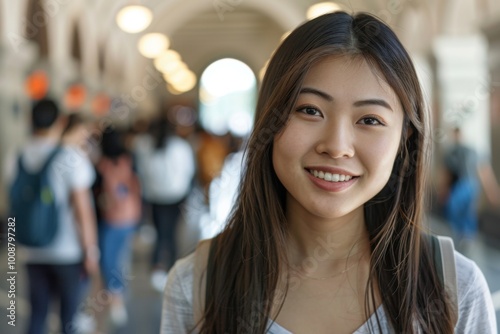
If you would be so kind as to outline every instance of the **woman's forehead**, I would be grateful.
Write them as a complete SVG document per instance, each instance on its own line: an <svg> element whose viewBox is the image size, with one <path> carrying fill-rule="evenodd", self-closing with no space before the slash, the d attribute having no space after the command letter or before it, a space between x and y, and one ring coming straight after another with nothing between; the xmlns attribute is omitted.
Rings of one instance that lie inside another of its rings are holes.
<svg viewBox="0 0 500 334"><path fill-rule="evenodd" d="M302 87L312 86L330 93L334 95L339 95L346 97L360 98L369 95L373 97L382 97L389 100L392 103L398 103L399 100L391 86L387 82L384 76L377 66L368 61L362 56L357 55L355 56L336 55L323 58L311 66L306 75L302 84Z"/></svg>

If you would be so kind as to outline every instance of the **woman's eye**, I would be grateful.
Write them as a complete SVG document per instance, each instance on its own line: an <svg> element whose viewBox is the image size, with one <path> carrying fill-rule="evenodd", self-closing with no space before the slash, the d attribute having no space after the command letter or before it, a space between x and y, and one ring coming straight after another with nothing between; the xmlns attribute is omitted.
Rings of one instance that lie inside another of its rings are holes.
<svg viewBox="0 0 500 334"><path fill-rule="evenodd" d="M317 109L314 107L308 106L304 106L306 107L301 107L297 109L297 111L303 113L307 115L316 116L322 115L321 114L321 112Z"/></svg>
<svg viewBox="0 0 500 334"><path fill-rule="evenodd" d="M360 122L365 125L384 125L380 120L374 117L366 117L362 119L361 118Z"/></svg>

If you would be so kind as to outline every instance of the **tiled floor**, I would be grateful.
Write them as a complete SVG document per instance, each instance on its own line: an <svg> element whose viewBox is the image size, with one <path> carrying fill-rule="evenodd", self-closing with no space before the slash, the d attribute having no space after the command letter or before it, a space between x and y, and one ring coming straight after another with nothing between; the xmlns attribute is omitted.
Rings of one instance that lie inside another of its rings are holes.
<svg viewBox="0 0 500 334"><path fill-rule="evenodd" d="M127 326L120 329L110 330L106 333L127 334L143 334L158 333L161 313L161 295L151 288L149 280L149 246L138 238L135 247L133 262L134 275L130 279L128 299L129 322ZM17 301L16 327L12 327L7 324L6 311L8 300L6 291L7 287L6 274L2 274L3 279L0 280L0 306L2 310L0 320L0 333L11 334L24 333L29 307L26 301L26 281L23 266L18 266L17 285ZM493 293L499 291L495 298L498 307L500 305L500 249L485 244L480 236L470 247L466 255L475 261L482 270ZM446 225L433 219L432 229L435 233L449 235L449 230ZM6 273L7 260L6 250L4 246L0 250L0 271ZM50 320L51 324L57 324L57 316L52 314ZM22 253L18 258L18 265L22 261ZM500 306L496 314L500 320ZM51 334L56 332L52 330Z"/></svg>

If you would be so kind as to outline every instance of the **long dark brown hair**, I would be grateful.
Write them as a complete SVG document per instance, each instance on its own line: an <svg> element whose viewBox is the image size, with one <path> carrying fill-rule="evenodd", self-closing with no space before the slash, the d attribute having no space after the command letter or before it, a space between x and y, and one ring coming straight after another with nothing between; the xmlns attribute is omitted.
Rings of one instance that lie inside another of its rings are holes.
<svg viewBox="0 0 500 334"><path fill-rule="evenodd" d="M211 279L207 288L211 296L206 302L200 333L266 333L276 297L280 270L286 262L287 227L285 198L286 190L276 176L272 163L273 138L284 128L295 103L304 78L311 66L322 58L333 55L361 57L381 72L398 97L405 113L400 148L389 180L384 189L364 206L365 219L371 247L370 278L367 283L365 311L376 309L373 286L377 283L385 312L395 333L415 333L418 329L426 333L453 333L453 320L445 290L436 273L428 243L422 231L426 177L429 163L430 126L416 72L409 56L392 30L378 19L366 13L351 15L342 11L321 16L302 25L292 32L276 51L271 60L260 91L255 127L248 144L245 171L238 199L227 226L217 238L213 265L209 267Z"/></svg>

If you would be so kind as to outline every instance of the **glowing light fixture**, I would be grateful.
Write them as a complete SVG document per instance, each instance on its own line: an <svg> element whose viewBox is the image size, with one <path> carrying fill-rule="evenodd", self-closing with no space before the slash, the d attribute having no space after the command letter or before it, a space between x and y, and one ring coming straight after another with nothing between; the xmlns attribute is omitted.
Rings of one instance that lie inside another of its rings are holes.
<svg viewBox="0 0 500 334"><path fill-rule="evenodd" d="M159 33L150 33L141 37L138 43L138 47L139 51L144 57L149 58L155 58L161 55L165 51L167 50L170 45L170 41L169 41L168 37L163 34Z"/></svg>
<svg viewBox="0 0 500 334"><path fill-rule="evenodd" d="M138 5L130 5L122 8L118 13L116 17L116 21L119 27L124 31L130 33L136 33L140 32L144 30L151 24L153 17L152 11L148 8L144 6Z"/></svg>
<svg viewBox="0 0 500 334"><path fill-rule="evenodd" d="M221 97L236 91L245 91L254 87L256 80L252 70L245 64L235 59L225 58L226 59L221 59L213 63L206 68L200 80L202 85L203 85L209 94L215 97Z"/></svg>
<svg viewBox="0 0 500 334"><path fill-rule="evenodd" d="M309 8L306 15L308 20L311 20L315 18L324 14L330 13L341 10L342 8L337 3L331 2L322 2L313 5Z"/></svg>
<svg viewBox="0 0 500 334"><path fill-rule="evenodd" d="M188 67L185 63L180 60L176 60L172 61L162 65L160 73L161 72L166 81L169 81L170 76L174 75L176 72L189 69L188 68Z"/></svg>
<svg viewBox="0 0 500 334"><path fill-rule="evenodd" d="M224 58L216 61L208 66L203 72L199 79L200 95L200 122L202 126L210 132L215 134L222 135L229 131L238 136L244 136L248 135L253 123L255 104L255 100L257 89L257 81L253 71L249 66L238 60L230 58Z"/></svg>
<svg viewBox="0 0 500 334"><path fill-rule="evenodd" d="M195 87L197 81L196 76L192 71L188 70L180 72L178 76L172 77L170 82L173 87L178 91L185 92L189 91Z"/></svg>
<svg viewBox="0 0 500 334"><path fill-rule="evenodd" d="M154 65L157 70L163 73L166 71L164 69L168 68L172 62L179 62L181 61L181 57L179 53L173 50L167 50L163 52L154 60Z"/></svg>
<svg viewBox="0 0 500 334"><path fill-rule="evenodd" d="M175 95L179 95L183 93L183 92L178 90L169 83L167 83L167 89L171 94Z"/></svg>

